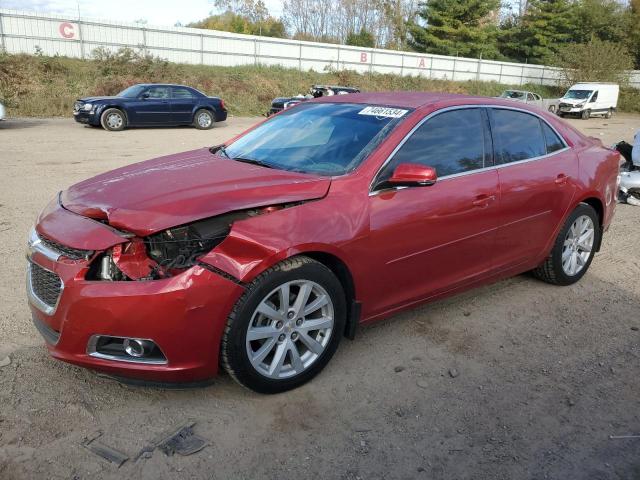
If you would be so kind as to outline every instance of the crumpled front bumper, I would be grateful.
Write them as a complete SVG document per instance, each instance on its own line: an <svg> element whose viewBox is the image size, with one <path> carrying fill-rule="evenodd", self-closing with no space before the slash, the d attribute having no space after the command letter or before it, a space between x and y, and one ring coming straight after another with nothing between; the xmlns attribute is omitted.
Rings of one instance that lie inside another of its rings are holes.
<svg viewBox="0 0 640 480"><path fill-rule="evenodd" d="M220 341L229 312L243 291L243 287L203 266L197 265L175 276L160 280L138 281L90 281L85 279L92 259L71 260L51 249L36 244L27 251L28 261L59 277L61 286L57 303L43 304L31 288L31 274L27 272L27 291L34 322L42 334L51 355L61 360L114 375L156 382L197 382L211 378L217 374ZM97 358L88 349L93 335L150 339L157 344L168 360L163 364ZM55 214L61 222L67 219L70 236L74 235L73 223L85 218L69 213L63 213L52 206L37 227L39 235L47 236L47 217ZM114 235L105 226L105 236ZM63 243L61 238L54 237L56 241ZM97 229L92 235L99 237Z"/></svg>

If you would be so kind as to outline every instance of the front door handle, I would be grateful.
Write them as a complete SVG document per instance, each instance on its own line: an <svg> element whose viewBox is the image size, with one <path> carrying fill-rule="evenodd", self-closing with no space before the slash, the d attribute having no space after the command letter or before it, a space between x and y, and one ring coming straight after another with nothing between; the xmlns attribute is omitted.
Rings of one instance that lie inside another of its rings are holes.
<svg viewBox="0 0 640 480"><path fill-rule="evenodd" d="M475 200L472 203L474 207L477 207L482 208L487 207L494 199L495 201L495 195L492 195L482 194L477 196Z"/></svg>
<svg viewBox="0 0 640 480"><path fill-rule="evenodd" d="M558 175L554 182L558 185L561 186L565 185L568 181L570 177L567 175L563 173L562 173Z"/></svg>

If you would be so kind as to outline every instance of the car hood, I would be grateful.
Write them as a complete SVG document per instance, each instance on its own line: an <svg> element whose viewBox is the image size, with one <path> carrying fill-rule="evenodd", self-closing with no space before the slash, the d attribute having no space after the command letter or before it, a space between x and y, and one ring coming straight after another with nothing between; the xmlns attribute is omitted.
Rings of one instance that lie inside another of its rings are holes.
<svg viewBox="0 0 640 480"><path fill-rule="evenodd" d="M62 193L61 202L65 209L81 215L107 222L112 227L142 236L175 226L237 210L322 198L326 195L331 182L330 178L268 168L235 161L212 154L206 148L159 158L131 165L102 174L74 185Z"/></svg>
<svg viewBox="0 0 640 480"><path fill-rule="evenodd" d="M86 97L78 99L78 101L85 103L89 102L93 102L105 100L119 99L123 99L123 97L111 96L97 96L93 97Z"/></svg>
<svg viewBox="0 0 640 480"><path fill-rule="evenodd" d="M560 101L562 101L564 103L571 105L576 105L581 104L586 102L586 99L581 99L583 100L577 99L561 98Z"/></svg>

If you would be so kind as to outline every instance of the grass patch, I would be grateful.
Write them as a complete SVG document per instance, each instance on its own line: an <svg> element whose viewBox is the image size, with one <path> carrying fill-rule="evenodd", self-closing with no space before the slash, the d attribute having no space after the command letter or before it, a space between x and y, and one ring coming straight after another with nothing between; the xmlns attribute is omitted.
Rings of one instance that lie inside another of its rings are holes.
<svg viewBox="0 0 640 480"><path fill-rule="evenodd" d="M0 99L5 100L10 116L38 117L69 116L74 102L77 98L93 95L114 95L131 84L153 82L187 84L209 95L223 98L231 114L241 116L259 115L265 113L274 97L305 93L311 84L335 84L356 86L365 91L405 90L410 91L432 91L489 96L499 95L504 89L515 87L494 82L431 80L423 77L386 74L360 74L353 71L303 72L294 69L260 66L219 67L171 63L127 49L112 53L98 49L91 61L61 57L49 57L41 55L12 55L0 52ZM623 91L620 104L621 110L640 112L640 92L632 89ZM525 85L519 88L535 91L545 97L558 97L564 92L561 88L536 85Z"/></svg>

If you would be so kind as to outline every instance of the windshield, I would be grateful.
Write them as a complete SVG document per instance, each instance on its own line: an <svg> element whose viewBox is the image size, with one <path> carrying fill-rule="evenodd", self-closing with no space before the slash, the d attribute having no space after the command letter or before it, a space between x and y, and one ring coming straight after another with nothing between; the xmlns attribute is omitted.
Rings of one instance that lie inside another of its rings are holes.
<svg viewBox="0 0 640 480"><path fill-rule="evenodd" d="M273 168L325 175L341 175L356 168L367 156L408 113L410 109L405 109L342 103L303 103L274 117L260 125L228 146L224 151L230 158L264 164Z"/></svg>
<svg viewBox="0 0 640 480"><path fill-rule="evenodd" d="M137 98L142 92L146 87L141 85L134 85L130 87L129 87L118 94L117 95L118 97L133 98Z"/></svg>
<svg viewBox="0 0 640 480"><path fill-rule="evenodd" d="M501 98L520 99L524 99L525 97L525 92L517 91L512 91L508 90L508 91L503 92L500 97Z"/></svg>
<svg viewBox="0 0 640 480"><path fill-rule="evenodd" d="M589 98L593 91L589 90L568 90L565 95L564 98L569 99L574 99L583 100Z"/></svg>

